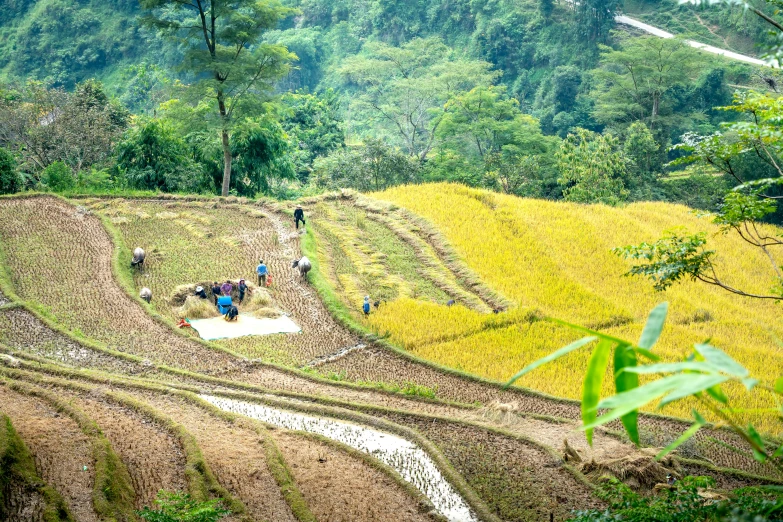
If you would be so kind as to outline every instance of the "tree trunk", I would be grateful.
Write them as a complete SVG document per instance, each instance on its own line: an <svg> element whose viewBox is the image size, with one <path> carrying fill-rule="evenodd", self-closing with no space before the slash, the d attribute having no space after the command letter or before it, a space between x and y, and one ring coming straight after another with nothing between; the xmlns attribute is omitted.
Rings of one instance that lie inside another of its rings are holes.
<svg viewBox="0 0 783 522"><path fill-rule="evenodd" d="M231 176L232 157L230 147L229 135L227 130L222 130L222 143L224 155L224 170L221 195L225 197L229 195Z"/></svg>
<svg viewBox="0 0 783 522"><path fill-rule="evenodd" d="M652 118L653 122L656 120L659 112L659 108L660 98L658 95L654 95L653 104L652 114Z"/></svg>
<svg viewBox="0 0 783 522"><path fill-rule="evenodd" d="M226 197L229 195L231 176L231 169L232 159L230 146L229 133L227 125L228 115L226 108L224 95L222 90L218 90L217 97L221 119L223 126L221 133L224 156L224 171L221 196Z"/></svg>

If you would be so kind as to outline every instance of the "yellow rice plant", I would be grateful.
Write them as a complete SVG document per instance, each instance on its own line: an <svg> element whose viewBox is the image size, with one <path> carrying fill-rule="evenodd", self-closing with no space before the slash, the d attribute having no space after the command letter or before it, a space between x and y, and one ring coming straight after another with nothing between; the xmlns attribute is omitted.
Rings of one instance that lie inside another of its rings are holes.
<svg viewBox="0 0 783 522"><path fill-rule="evenodd" d="M464 262L492 288L516 302L516 306L632 339L638 338L649 311L660 301L670 301L670 317L656 351L668 359L680 358L694 342L709 340L738 360L768 384L783 372L783 330L779 305L736 296L706 284L686 281L664 292L655 292L647 279L623 276L632 265L611 252L612 247L657 240L663 232L680 226L689 232L707 231L712 249L719 251L716 268L729 285L756 292L766 292L771 283L765 259L733 234L721 234L708 218L700 218L684 206L661 203L639 203L618 207L523 199L449 184L396 187L375 196L414 212L434 224ZM480 321L488 316L467 310L405 300L383 307L371 320L373 327L416 354L439 363L498 380L506 380L522 367L575 339L579 334L543 322L525 321L522 314L514 325L503 328L486 328ZM577 353L528 375L519 384L559 396L578 398L587 355ZM666 413L687 416L687 405L673 405ZM780 230L769 226L770 234L780 234Z"/></svg>

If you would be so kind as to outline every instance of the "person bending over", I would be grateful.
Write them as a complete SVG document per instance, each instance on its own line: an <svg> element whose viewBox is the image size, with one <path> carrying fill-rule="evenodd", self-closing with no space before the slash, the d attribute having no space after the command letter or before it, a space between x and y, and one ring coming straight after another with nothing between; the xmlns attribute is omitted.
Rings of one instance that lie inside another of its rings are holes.
<svg viewBox="0 0 783 522"><path fill-rule="evenodd" d="M239 314L238 309L235 305L231 305L228 309L225 315L225 320L228 321L236 321L238 317Z"/></svg>

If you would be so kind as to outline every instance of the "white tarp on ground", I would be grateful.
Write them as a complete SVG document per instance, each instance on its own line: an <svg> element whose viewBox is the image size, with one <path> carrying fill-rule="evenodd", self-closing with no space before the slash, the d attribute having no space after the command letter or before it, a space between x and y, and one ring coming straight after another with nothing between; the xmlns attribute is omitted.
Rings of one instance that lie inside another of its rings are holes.
<svg viewBox="0 0 783 522"><path fill-rule="evenodd" d="M190 324L199 334L202 339L207 340L228 339L253 335L266 335L280 333L298 333L302 330L293 320L285 315L275 319L265 318L260 319L248 315L240 314L236 321L229 322L225 320L223 316L209 319L191 320Z"/></svg>

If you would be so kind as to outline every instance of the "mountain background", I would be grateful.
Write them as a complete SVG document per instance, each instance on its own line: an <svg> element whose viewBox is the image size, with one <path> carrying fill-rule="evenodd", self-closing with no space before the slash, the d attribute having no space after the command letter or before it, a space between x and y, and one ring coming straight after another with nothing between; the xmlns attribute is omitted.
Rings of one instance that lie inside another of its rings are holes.
<svg viewBox="0 0 783 522"><path fill-rule="evenodd" d="M570 65L586 72L598 65L600 43L611 44L617 36L598 41L591 39L567 2L490 0L486 1L466 0L294 0L286 3L300 10L300 15L286 19L278 31L268 34L268 40L286 44L299 58L294 71L281 83L281 90L350 90L336 73L346 59L358 54L370 43L379 42L397 46L416 38L437 37L464 57L487 61L501 74L500 80L524 106L533 107L556 68ZM0 79L9 82L33 79L69 89L89 78L99 79L131 108L138 111L150 106L139 91L147 92L156 75L174 76L180 53L149 30L140 27L137 20L141 12L138 2L117 0L6 0L0 14ZM600 8L618 8L621 12L678 35L751 55L758 53L758 43L768 38L760 20L737 9L715 6L704 9L670 0L638 1L591 0ZM619 32L631 35L626 28L618 27ZM720 64L730 69L735 64Z"/></svg>
<svg viewBox="0 0 783 522"><path fill-rule="evenodd" d="M264 35L265 43L284 44L296 57L288 73L274 83L278 100L268 100L266 112L245 123L233 142L235 162L232 190L241 195L265 194L288 198L347 187L367 192L407 182L450 181L527 197L560 199L578 182L569 179L583 152L592 159L607 158L619 167L600 166L607 197L590 194L586 201L665 200L713 210L733 181L714 169L670 167L681 154L671 148L692 135L708 136L739 115L714 108L729 105L735 92L776 90L783 81L780 71L705 53L614 23L613 13L622 13L682 37L753 56L773 42L759 18L737 7L681 5L677 0L561 0L283 0L297 10ZM0 13L0 88L27 94L5 94L7 100L34 99L29 83L76 93L75 105L83 94L101 91L139 117L111 131L95 161L75 162L65 153L62 158L70 172L43 174L50 162L30 162L27 147L8 141L27 187L54 187L60 177L103 190L128 189L212 192L220 185L223 155L213 130L199 112L204 107L183 102L179 88L196 80L180 67L184 49L140 22L143 10L135 0L6 0ZM746 180L766 176L770 167L752 158L737 163ZM97 181L80 182L80 170ZM763 0L754 0L760 9L771 10ZM94 78L102 84L78 88ZM27 106L19 102L10 114Z"/></svg>

